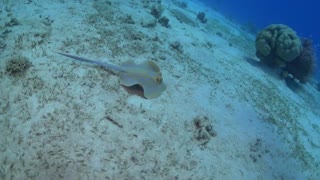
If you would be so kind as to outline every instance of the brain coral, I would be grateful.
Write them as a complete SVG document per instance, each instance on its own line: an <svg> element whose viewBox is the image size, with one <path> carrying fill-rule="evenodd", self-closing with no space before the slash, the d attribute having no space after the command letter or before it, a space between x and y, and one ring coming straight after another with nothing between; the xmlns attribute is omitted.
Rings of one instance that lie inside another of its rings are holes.
<svg viewBox="0 0 320 180"><path fill-rule="evenodd" d="M290 62L296 58L301 54L302 48L300 38L296 34L294 30L287 26L282 24L272 24L264 29L257 35L255 44L256 48L256 53L257 57L259 57L261 61L267 64L275 67L279 67L284 66L286 62Z"/></svg>

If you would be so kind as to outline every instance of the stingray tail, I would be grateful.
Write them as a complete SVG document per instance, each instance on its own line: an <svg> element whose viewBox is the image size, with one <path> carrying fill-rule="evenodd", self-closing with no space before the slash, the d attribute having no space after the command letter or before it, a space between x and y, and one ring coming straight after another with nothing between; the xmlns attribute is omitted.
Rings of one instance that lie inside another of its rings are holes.
<svg viewBox="0 0 320 180"><path fill-rule="evenodd" d="M93 60L77 56L65 53L54 51L55 52L61 55L74 59L79 61L86 62L93 64L94 64L107 68L118 71L123 71L123 69L121 67L106 63Z"/></svg>

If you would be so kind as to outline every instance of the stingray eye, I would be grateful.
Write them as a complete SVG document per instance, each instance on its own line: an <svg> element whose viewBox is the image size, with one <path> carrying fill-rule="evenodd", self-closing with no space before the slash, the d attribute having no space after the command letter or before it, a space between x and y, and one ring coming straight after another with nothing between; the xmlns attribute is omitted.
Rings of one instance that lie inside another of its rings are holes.
<svg viewBox="0 0 320 180"><path fill-rule="evenodd" d="M162 81L162 77L160 73L155 79L156 82L160 84Z"/></svg>

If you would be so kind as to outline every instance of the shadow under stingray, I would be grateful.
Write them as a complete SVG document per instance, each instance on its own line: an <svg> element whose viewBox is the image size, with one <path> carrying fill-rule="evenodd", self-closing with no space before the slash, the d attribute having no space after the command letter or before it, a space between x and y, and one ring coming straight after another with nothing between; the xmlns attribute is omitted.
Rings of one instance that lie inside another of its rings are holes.
<svg viewBox="0 0 320 180"><path fill-rule="evenodd" d="M144 97L144 92L143 88L139 85L138 84L131 86L125 86L121 84L121 88L122 86L129 94L133 94L141 97L145 99L148 99Z"/></svg>

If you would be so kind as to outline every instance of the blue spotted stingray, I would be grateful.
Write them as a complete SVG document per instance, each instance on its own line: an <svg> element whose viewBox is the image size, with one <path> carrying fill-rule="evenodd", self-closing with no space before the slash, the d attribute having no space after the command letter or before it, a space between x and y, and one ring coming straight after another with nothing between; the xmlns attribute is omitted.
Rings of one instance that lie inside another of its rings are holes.
<svg viewBox="0 0 320 180"><path fill-rule="evenodd" d="M118 71L120 75L120 83L125 86L129 86L138 85L143 88L143 93L145 98L150 99L156 98L160 96L166 89L166 85L163 81L162 76L160 69L155 62L149 60L143 62L139 64L136 64L132 61L127 61L120 66L118 66L111 64L85 58L65 53L59 52L55 52L57 53L70 58L81 61L90 63L116 71Z"/></svg>

